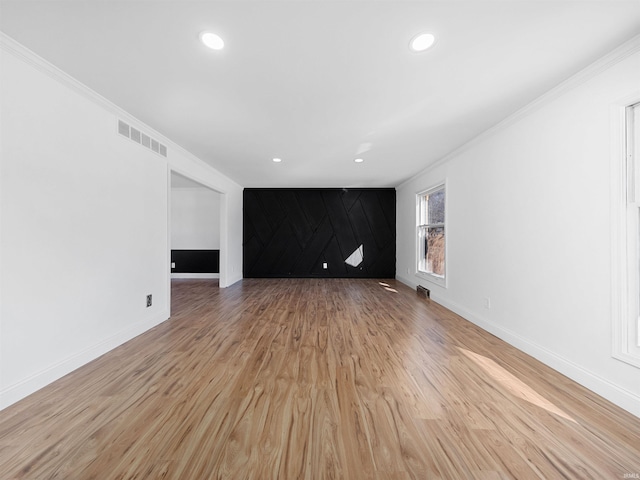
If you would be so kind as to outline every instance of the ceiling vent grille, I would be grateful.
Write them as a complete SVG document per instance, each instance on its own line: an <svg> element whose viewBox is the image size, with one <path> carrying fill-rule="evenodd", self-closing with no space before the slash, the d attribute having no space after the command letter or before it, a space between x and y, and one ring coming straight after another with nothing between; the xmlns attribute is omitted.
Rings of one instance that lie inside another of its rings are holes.
<svg viewBox="0 0 640 480"><path fill-rule="evenodd" d="M118 120L118 133L164 157L167 157L167 147L139 130L129 125L125 122L121 120Z"/></svg>

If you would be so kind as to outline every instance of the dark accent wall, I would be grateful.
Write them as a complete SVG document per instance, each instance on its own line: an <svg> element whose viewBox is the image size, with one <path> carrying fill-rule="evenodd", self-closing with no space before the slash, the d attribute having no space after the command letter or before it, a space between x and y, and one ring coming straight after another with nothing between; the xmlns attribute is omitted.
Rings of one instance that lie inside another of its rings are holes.
<svg viewBox="0 0 640 480"><path fill-rule="evenodd" d="M171 262L175 262L176 267L171 269L171 273L219 273L219 250L171 250Z"/></svg>
<svg viewBox="0 0 640 480"><path fill-rule="evenodd" d="M394 278L396 257L396 193L394 188L376 189L270 189L248 188L244 190L243 209L243 277L349 277ZM345 260L363 245L363 262L357 266L348 265ZM323 270L323 263L327 263L328 268Z"/></svg>

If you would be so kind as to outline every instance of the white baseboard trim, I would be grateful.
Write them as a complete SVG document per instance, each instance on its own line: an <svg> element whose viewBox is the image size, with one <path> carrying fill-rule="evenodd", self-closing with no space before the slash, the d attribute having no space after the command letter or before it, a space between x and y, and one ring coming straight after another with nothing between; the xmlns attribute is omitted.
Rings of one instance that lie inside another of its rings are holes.
<svg viewBox="0 0 640 480"><path fill-rule="evenodd" d="M432 291L431 300L443 306L483 329L533 357L550 367L636 416L640 418L640 396L621 387L567 359L525 338L514 332L497 325L485 319L464 307L439 296ZM416 283L405 277L397 275L397 280L415 289Z"/></svg>
<svg viewBox="0 0 640 480"><path fill-rule="evenodd" d="M132 326L51 366L12 385L0 390L0 411L22 399L60 378L143 333L168 319L170 315L168 310L164 310L153 317Z"/></svg>
<svg viewBox="0 0 640 480"><path fill-rule="evenodd" d="M221 274L217 273L171 273L171 278L174 279L219 279Z"/></svg>
<svg viewBox="0 0 640 480"><path fill-rule="evenodd" d="M455 303L439 297L432 294L431 299L513 346L535 358L550 367L636 416L640 417L640 397L629 391L622 388L606 379L539 345L534 343L511 331L486 320L463 307Z"/></svg>

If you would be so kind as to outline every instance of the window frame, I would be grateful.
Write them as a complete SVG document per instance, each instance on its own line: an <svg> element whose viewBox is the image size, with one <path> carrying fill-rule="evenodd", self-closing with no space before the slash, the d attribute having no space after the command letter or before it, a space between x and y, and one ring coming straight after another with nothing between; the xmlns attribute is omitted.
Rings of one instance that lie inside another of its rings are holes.
<svg viewBox="0 0 640 480"><path fill-rule="evenodd" d="M640 109L640 93L623 100L612 108L612 132L613 138L611 164L611 218L612 274L611 279L612 357L634 366L640 368L640 305L640 293L638 289L640 282L640 154L640 138L635 138L631 133L633 122L632 114L634 109ZM640 117L636 111L636 123Z"/></svg>
<svg viewBox="0 0 640 480"><path fill-rule="evenodd" d="M448 236L447 232L448 216L448 193L447 181L445 180L437 183L427 189L421 190L416 193L416 208L415 213L416 217L415 244L415 263L414 261L415 276L419 278L433 283L442 287L447 288L448 282ZM421 229L435 228L433 227L442 227L444 232L444 274L440 275L422 270L420 268L421 260L420 247ZM444 222L421 224L421 208L422 200L425 195L430 195L441 190L444 192Z"/></svg>

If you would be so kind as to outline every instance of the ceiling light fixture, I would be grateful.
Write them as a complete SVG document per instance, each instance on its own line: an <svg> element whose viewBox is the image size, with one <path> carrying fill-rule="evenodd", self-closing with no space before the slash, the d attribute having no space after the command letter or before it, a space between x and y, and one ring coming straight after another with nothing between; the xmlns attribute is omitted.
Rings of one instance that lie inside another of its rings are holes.
<svg viewBox="0 0 640 480"><path fill-rule="evenodd" d="M272 161L276 163L279 163L283 160L280 158L273 158Z"/></svg>
<svg viewBox="0 0 640 480"><path fill-rule="evenodd" d="M434 44L435 40L435 35L428 33L417 34L411 41L410 44L410 49L414 52L421 52L426 50L430 48Z"/></svg>
<svg viewBox="0 0 640 480"><path fill-rule="evenodd" d="M224 42L221 37L214 33L205 31L200 33L200 39L203 44L209 48L215 50L220 50L224 48Z"/></svg>
<svg viewBox="0 0 640 480"><path fill-rule="evenodd" d="M357 158L353 161L356 163L363 163L364 161L365 160L361 158Z"/></svg>

